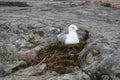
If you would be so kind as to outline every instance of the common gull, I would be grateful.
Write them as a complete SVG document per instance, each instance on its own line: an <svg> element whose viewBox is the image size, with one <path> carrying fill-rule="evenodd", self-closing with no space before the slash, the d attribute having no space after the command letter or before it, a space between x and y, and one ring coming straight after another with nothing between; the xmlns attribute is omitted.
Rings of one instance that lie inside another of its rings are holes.
<svg viewBox="0 0 120 80"><path fill-rule="evenodd" d="M72 24L68 27L68 33L67 34L63 33L58 34L57 37L60 42L62 42L67 45L68 44L75 44L79 43L79 41L78 34L76 32L78 29L76 25Z"/></svg>

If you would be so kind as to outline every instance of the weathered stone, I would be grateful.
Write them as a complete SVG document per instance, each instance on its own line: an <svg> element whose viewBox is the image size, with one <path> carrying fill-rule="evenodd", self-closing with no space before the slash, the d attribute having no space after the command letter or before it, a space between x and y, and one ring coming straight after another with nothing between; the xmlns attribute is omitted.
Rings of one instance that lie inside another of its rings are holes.
<svg viewBox="0 0 120 80"><path fill-rule="evenodd" d="M17 58L21 60L24 60L28 63L32 64L31 60L32 61L35 61L36 60L37 52L38 51L35 47L35 49L33 49L25 51L19 51L16 55ZM40 47L39 49L41 49Z"/></svg>
<svg viewBox="0 0 120 80"><path fill-rule="evenodd" d="M80 2L76 1L78 2L72 2L71 5L72 7L81 6L85 4L85 2L79 1Z"/></svg>
<svg viewBox="0 0 120 80"><path fill-rule="evenodd" d="M90 77L86 74L77 68L77 69L74 70L72 74L70 73L71 74L66 74L59 76L58 76L57 80L71 80L69 79L76 80L90 80Z"/></svg>
<svg viewBox="0 0 120 80"><path fill-rule="evenodd" d="M14 62L14 61L6 64L6 66L5 71L10 74L10 73L14 72L18 70L22 67L26 67L27 65L28 64L24 61L16 61Z"/></svg>
<svg viewBox="0 0 120 80"><path fill-rule="evenodd" d="M40 45L36 46L36 47L29 50L22 50L16 53L15 57L16 57L21 60L24 60L28 63L32 64L31 60L32 61L35 61L36 60L37 52L43 48L45 47L43 46Z"/></svg>
<svg viewBox="0 0 120 80"><path fill-rule="evenodd" d="M41 45L39 45L34 48L33 49L33 50L38 51L39 51L43 48L45 47Z"/></svg>
<svg viewBox="0 0 120 80"><path fill-rule="evenodd" d="M17 40L15 41L15 45L19 48L30 48L34 45L30 43L25 40L21 39L22 40Z"/></svg>
<svg viewBox="0 0 120 80"><path fill-rule="evenodd" d="M107 7L120 8L120 1L118 0L92 0L91 3L92 4L96 5L100 4Z"/></svg>
<svg viewBox="0 0 120 80"><path fill-rule="evenodd" d="M116 56L116 54L110 54L112 55L107 55L103 57L101 55L102 58L96 61L93 61L93 63L89 65L86 69L92 73L90 74L96 76L97 79L97 77L102 78L102 76L106 74L107 73L109 79L112 78L114 80L118 80L116 79L120 77L119 75L120 73L119 68L120 70L120 65L119 64L120 60L119 56ZM95 79L95 77L92 78Z"/></svg>
<svg viewBox="0 0 120 80"><path fill-rule="evenodd" d="M25 69L19 71L14 74L16 74L20 75L33 76L41 75L45 68L46 68L46 64L40 64L42 65L32 66L31 66Z"/></svg>
<svg viewBox="0 0 120 80"><path fill-rule="evenodd" d="M37 35L38 41L39 44L35 43L37 45L41 45L48 44L52 41L56 41L56 36L58 32L59 34L59 30L63 32L67 30L68 25L73 24L77 25L79 28L87 30L89 33L88 45L94 41L96 39L98 39L98 42L97 42L93 45L87 48L87 44L81 53L88 55L87 56L87 62L90 63L83 68L86 72L85 76L87 74L87 70L90 70L92 75L99 77L107 77L112 76L110 77L114 80L120 79L119 76L119 63L120 63L118 58L119 54L115 55L111 55L116 51L120 50L120 16L119 9L110 8L107 8L110 7L114 7L115 6L119 8L119 2L115 1L109 4L102 4L109 0L100 0L98 1L103 1L99 4L107 7L84 5L81 6L77 5L73 7L70 6L72 1L74 4L74 0L51 0L51 2L48 1L50 0L44 0L44 2L42 3L43 0L39 0L40 2L42 4L39 4L38 1L30 5L35 6L33 7L0 7L0 46L3 44L10 44L8 49L13 50L14 48L15 50L10 52L16 52L22 48L15 44L19 44L19 43L15 41L20 40L25 40L25 42L20 41L20 45L24 43L24 47L26 45L28 46L24 48L25 50L29 48L30 51L21 53L24 58L30 62L35 59L35 56L36 52L35 52L30 49L32 44L33 45L35 44L31 43L30 43L32 39L33 40L34 37L27 39L21 39L21 34L27 34L32 33L36 35ZM49 74L41 76L30 77L24 76L26 80L38 80L45 80L49 79L56 80L63 75L53 75L49 73ZM78 35L80 39L85 39L86 35L86 33L82 32ZM72 76L72 77L76 79L78 77L75 75L73 75L73 72L68 74ZM18 80L20 78L19 77L15 75L14 79ZM36 47L35 51L39 50L41 48L37 47ZM11 0L14 1L29 1L23 0ZM29 57L26 58L27 53L30 53ZM106 72L107 74L108 75L102 74L104 75L99 75ZM100 74L97 74L96 71L100 71ZM7 79L12 78L11 74ZM77 74L81 73L79 69ZM84 60L82 56L81 58L79 59ZM85 35L82 38L81 35ZM89 0L84 0L85 1L91 1ZM7 1L9 0L5 0L3 1ZM79 0L79 1L83 1L83 0ZM3 72L4 74L4 70L3 68ZM87 52L89 55L86 54ZM56 1L58 2L53 2ZM25 43L28 42L27 44Z"/></svg>
<svg viewBox="0 0 120 80"><path fill-rule="evenodd" d="M4 67L6 66L0 63L0 77L6 76L7 74L7 72L5 70L6 67Z"/></svg>
<svg viewBox="0 0 120 80"><path fill-rule="evenodd" d="M15 47L16 46L8 42L8 44L4 43L0 43L1 47L0 45L0 62L3 63L9 60L14 60L10 57L14 55L13 53L17 51L17 48Z"/></svg>

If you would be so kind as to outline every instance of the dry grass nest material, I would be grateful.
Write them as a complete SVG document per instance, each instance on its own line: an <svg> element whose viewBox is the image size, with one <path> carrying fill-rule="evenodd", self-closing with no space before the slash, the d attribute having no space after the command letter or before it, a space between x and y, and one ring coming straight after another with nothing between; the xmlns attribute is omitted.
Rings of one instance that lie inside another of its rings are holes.
<svg viewBox="0 0 120 80"><path fill-rule="evenodd" d="M79 53L84 47L86 43L85 41L81 41L79 44L69 45L64 45L63 43L57 42L51 43L44 48L38 52L37 59L37 64L39 64L46 63L47 65L47 66L46 70L49 71L47 70L51 71L55 71L62 74L65 73L71 72L72 70L71 66L78 66L78 59Z"/></svg>

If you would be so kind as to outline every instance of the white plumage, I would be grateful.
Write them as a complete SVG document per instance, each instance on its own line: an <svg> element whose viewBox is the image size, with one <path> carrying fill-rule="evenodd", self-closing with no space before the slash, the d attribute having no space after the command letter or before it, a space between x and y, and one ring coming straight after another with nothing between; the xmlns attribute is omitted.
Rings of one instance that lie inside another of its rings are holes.
<svg viewBox="0 0 120 80"><path fill-rule="evenodd" d="M79 43L79 39L77 33L76 32L78 29L76 25L72 24L68 27L68 33L67 34L61 33L57 35L57 37L60 42L64 42L66 44L75 44Z"/></svg>

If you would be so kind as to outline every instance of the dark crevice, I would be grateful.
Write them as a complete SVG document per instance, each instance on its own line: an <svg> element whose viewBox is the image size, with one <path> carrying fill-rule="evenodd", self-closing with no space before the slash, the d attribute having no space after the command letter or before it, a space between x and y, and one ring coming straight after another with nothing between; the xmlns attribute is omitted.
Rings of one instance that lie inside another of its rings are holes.
<svg viewBox="0 0 120 80"><path fill-rule="evenodd" d="M17 67L13 68L11 73L13 73L21 69L27 68L29 65L18 65L20 66L15 66Z"/></svg>
<svg viewBox="0 0 120 80"><path fill-rule="evenodd" d="M111 7L111 4L109 3L104 3L100 5L106 7Z"/></svg>
<svg viewBox="0 0 120 80"><path fill-rule="evenodd" d="M95 73L90 76L91 78L91 80L112 80L111 76L105 74L101 74Z"/></svg>
<svg viewBox="0 0 120 80"><path fill-rule="evenodd" d="M10 2L0 1L0 6L11 6L24 7L31 7L25 2Z"/></svg>

